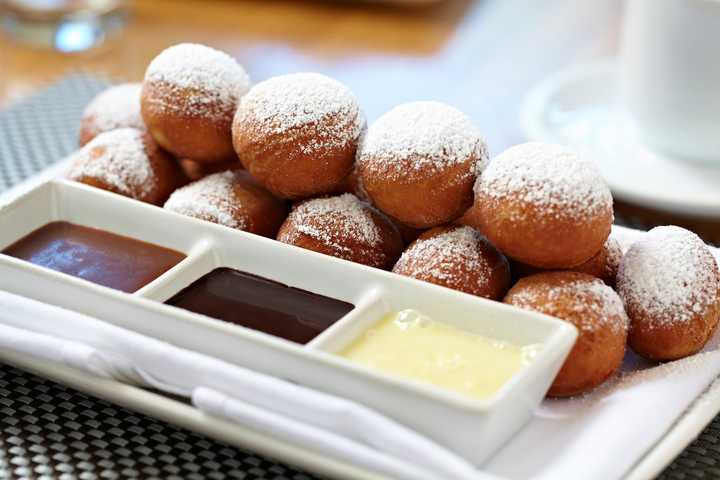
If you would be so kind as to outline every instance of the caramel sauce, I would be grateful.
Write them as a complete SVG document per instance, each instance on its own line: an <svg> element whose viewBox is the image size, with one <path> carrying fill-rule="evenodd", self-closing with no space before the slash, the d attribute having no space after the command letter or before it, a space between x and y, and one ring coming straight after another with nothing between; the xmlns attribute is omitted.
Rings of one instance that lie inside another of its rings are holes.
<svg viewBox="0 0 720 480"><path fill-rule="evenodd" d="M34 231L5 249L1 253L47 268L83 279L94 283L129 293L136 291L154 280L184 259L185 255L179 252L131 238L92 228L81 226L66 222L52 222Z"/></svg>

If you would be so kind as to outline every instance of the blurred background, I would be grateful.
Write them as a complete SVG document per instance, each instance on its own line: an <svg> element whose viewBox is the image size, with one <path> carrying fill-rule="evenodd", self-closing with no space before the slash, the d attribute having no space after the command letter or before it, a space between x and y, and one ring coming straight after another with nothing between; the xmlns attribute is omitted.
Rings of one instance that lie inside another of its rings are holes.
<svg viewBox="0 0 720 480"><path fill-rule="evenodd" d="M293 71L318 71L347 83L356 93L371 120L398 103L410 100L433 99L445 101L467 111L482 128L494 153L522 139L516 120L524 92L545 75L582 59L607 55L614 51L621 8L619 0L543 0L484 1L454 0L379 2L263 0L106 0L94 1L54 0L0 0L4 5L5 36L0 49L0 104L12 100L70 71L102 72L118 80L140 80L149 61L164 48L177 42L199 42L227 51L242 63L254 81ZM101 45L83 52L59 53L56 49L80 49L92 43L94 27L67 21L65 30L18 33L18 5L24 3L37 8L55 4L88 4L100 10L121 11L109 23L107 38ZM21 40L34 35L36 42L55 46L56 50L29 45Z"/></svg>

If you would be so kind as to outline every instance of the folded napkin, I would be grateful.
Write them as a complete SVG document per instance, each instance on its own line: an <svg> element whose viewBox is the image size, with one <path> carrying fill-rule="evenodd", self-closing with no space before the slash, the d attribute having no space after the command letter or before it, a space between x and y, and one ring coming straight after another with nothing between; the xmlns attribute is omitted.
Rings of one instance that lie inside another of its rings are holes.
<svg viewBox="0 0 720 480"><path fill-rule="evenodd" d="M345 459L356 465L360 465L377 472L382 472L392 478L425 479L450 478L454 479L477 478L489 479L494 477L485 474L462 462L444 455L437 456L437 452L429 450L419 449L409 444L405 453L411 456L403 461L388 455L378 455L372 448L333 431L315 427L311 425L257 406L205 388L198 388L193 393L193 404L207 413L236 421L251 428L265 432L295 444L310 445L333 458ZM434 466L429 464L417 454L429 455L439 461L447 460L447 464ZM345 414L354 415L349 409ZM401 440L402 436L394 439Z"/></svg>
<svg viewBox="0 0 720 480"><path fill-rule="evenodd" d="M138 376L133 367L122 358L107 352L100 352L95 348L85 344L61 339L53 336L13 327L0 323L0 350L6 350L31 356L38 359L55 362L104 378L112 379L135 385L143 384L142 378ZM32 315L31 311L27 313L28 317Z"/></svg>
<svg viewBox="0 0 720 480"><path fill-rule="evenodd" d="M155 388L165 392L190 398L196 407L209 414L229 419L295 444L393 478L420 479L450 478L465 479L485 479L493 477L480 472L460 457L410 429L352 401L320 392L159 341L87 316L5 292L0 291L0 348L63 364L98 376Z"/></svg>

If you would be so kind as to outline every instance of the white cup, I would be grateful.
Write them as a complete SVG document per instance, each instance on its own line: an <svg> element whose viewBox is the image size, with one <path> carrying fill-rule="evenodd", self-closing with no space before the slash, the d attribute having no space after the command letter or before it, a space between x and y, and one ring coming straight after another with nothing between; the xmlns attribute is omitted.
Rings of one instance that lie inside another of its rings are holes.
<svg viewBox="0 0 720 480"><path fill-rule="evenodd" d="M720 0L627 0L621 47L621 91L622 99L635 121L640 140L653 149L686 160L715 163L720 167Z"/></svg>

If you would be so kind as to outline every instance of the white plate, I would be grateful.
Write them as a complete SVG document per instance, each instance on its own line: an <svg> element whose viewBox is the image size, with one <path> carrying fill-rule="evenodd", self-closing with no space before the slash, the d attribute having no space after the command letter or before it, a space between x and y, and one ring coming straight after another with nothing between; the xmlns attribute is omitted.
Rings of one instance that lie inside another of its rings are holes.
<svg viewBox="0 0 720 480"><path fill-rule="evenodd" d="M679 214L720 218L720 161L717 167L687 163L652 151L637 141L634 126L628 114L618 101L617 68L614 60L603 60L591 64L581 65L554 75L532 90L523 109L522 119L527 135L534 140L561 143L574 145L594 159L614 194L631 202Z"/></svg>
<svg viewBox="0 0 720 480"><path fill-rule="evenodd" d="M4 352L0 357L12 363L32 370L78 389L172 423L194 430L237 446L255 451L319 474L342 478L373 478L371 473L320 455L302 446L292 445L237 425L212 419L191 407L172 399L115 382L101 381L82 373L24 357L14 356ZM681 417L673 428L637 465L627 477L637 480L653 478L683 450L720 410L720 387L716 383ZM167 284L166 278L135 296L161 299L171 294L162 287ZM106 201L127 203L128 200L99 191L98 202L91 210L101 213L108 210ZM195 250L193 256L199 260L190 263L208 270L212 265L207 263L207 246ZM29 190L22 186L7 195L0 196L0 205ZM62 165L30 181L34 185L62 171ZM80 211L73 209L67 210L58 209L53 215L88 215L86 207ZM172 237L170 246L192 248L190 244L185 244L181 234ZM119 229L119 233L126 233L127 225L113 224L111 220L104 219L106 229ZM86 284L82 289L101 290L116 300L120 294ZM69 292L64 286L62 291L55 293L51 287L40 296L62 296ZM333 264L348 263L306 252L311 256ZM382 277L391 276L387 273L352 265L353 270L371 271ZM315 343L323 349L334 343L333 336L327 336L325 341ZM205 227L216 233L227 229L200 222ZM162 244L167 242L162 239L163 232L155 230L153 239ZM165 214L154 207L139 205L143 210L156 212L151 215ZM195 324L209 321L195 316L180 315L186 320L192 317ZM58 274L46 273L43 282L58 280ZM88 187L70 188L81 197ZM64 279L78 288L77 279ZM254 332L239 335L235 330L231 336L242 337ZM433 290L447 290L417 283ZM84 298L75 299L76 306L83 303ZM231 235L248 236L230 230ZM221 256L215 256L212 262L220 261ZM101 307L90 306L84 308L91 310ZM353 329L343 329L345 335ZM196 224L194 220L181 219ZM0 239L0 244L8 241ZM36 223L42 219L34 218Z"/></svg>

